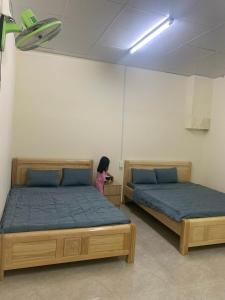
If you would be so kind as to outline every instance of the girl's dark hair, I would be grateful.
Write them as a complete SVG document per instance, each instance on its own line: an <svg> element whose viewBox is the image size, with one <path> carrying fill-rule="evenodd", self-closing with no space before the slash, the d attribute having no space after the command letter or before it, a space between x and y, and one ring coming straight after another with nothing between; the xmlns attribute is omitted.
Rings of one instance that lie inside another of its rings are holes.
<svg viewBox="0 0 225 300"><path fill-rule="evenodd" d="M107 171L108 170L110 161L109 158L108 158L104 156L102 157L101 157L97 170L97 172L102 173L103 171Z"/></svg>

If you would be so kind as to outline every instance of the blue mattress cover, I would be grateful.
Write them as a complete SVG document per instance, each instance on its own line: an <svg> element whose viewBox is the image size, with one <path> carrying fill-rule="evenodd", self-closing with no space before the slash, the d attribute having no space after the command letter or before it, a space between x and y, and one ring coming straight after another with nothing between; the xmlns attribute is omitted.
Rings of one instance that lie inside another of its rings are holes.
<svg viewBox="0 0 225 300"><path fill-rule="evenodd" d="M189 182L179 183L178 183L154 184L135 184L131 182L130 181L127 185L132 188L135 189L148 190L152 190L157 189L155 190L162 189L172 189L177 188L179 189L185 187L192 187L197 185Z"/></svg>
<svg viewBox="0 0 225 300"><path fill-rule="evenodd" d="M80 186L78 187L53 187L49 188L27 187L18 187L12 188L8 196L1 223L1 230L6 233L58 229L92 227L106 225L125 224L130 222L128 218L117 208L102 195L98 192L96 188L92 186Z"/></svg>
<svg viewBox="0 0 225 300"><path fill-rule="evenodd" d="M175 221L179 222L185 218L197 218L204 217L225 216L225 194L203 186L191 183L179 183L175 184L148 185L144 187L136 186L134 187L133 201L139 204L145 205L165 214Z"/></svg>

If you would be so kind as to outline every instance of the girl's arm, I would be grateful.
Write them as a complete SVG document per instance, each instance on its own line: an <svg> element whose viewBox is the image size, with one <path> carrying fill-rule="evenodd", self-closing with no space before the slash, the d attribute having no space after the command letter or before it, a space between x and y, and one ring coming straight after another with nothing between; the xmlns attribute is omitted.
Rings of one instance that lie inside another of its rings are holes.
<svg viewBox="0 0 225 300"><path fill-rule="evenodd" d="M108 172L107 171L106 176L107 178L108 176L109 180L113 181L114 179L114 177Z"/></svg>

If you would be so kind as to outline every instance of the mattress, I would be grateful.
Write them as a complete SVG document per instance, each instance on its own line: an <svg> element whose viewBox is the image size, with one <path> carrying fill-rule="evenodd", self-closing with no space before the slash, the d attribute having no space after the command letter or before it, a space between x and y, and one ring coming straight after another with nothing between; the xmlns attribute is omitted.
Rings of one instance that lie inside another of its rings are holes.
<svg viewBox="0 0 225 300"><path fill-rule="evenodd" d="M225 194L203 186L195 184L189 183L181 184L183 183L177 184L145 185L145 187L134 187L133 201L137 203L137 204L141 204L154 209L166 215L179 223L182 219L189 218L211 217L220 216L225 216Z"/></svg>
<svg viewBox="0 0 225 300"><path fill-rule="evenodd" d="M133 189L138 189L136 188L143 190L150 190L167 189L178 189L186 187L192 187L197 185L189 182L181 183L176 183L158 184L135 184L131 182L130 181L127 185Z"/></svg>
<svg viewBox="0 0 225 300"><path fill-rule="evenodd" d="M45 230L91 227L107 225L125 224L130 223L129 219L117 208L103 196L99 193L95 187L91 186L81 186L77 187L56 187L48 188L18 187L12 188L8 196L1 223L1 229L4 233L21 232L25 232L43 230Z"/></svg>

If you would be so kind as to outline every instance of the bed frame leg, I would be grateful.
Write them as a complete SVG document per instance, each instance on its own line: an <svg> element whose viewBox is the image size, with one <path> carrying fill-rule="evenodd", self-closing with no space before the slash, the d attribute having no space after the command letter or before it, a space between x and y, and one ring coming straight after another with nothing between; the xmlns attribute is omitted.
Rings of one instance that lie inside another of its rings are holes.
<svg viewBox="0 0 225 300"><path fill-rule="evenodd" d="M190 221L188 220L184 220L186 219L182 220L181 232L180 239L180 250L179 248L180 253L184 256L188 254L188 245L189 237Z"/></svg>
<svg viewBox="0 0 225 300"><path fill-rule="evenodd" d="M1 282L4 278L4 274L3 263L3 235L0 235L0 280Z"/></svg>
<svg viewBox="0 0 225 300"><path fill-rule="evenodd" d="M127 263L133 263L134 261L135 251L136 235L136 228L135 224L131 224L130 226L131 230L130 235L129 255L127 257Z"/></svg>

